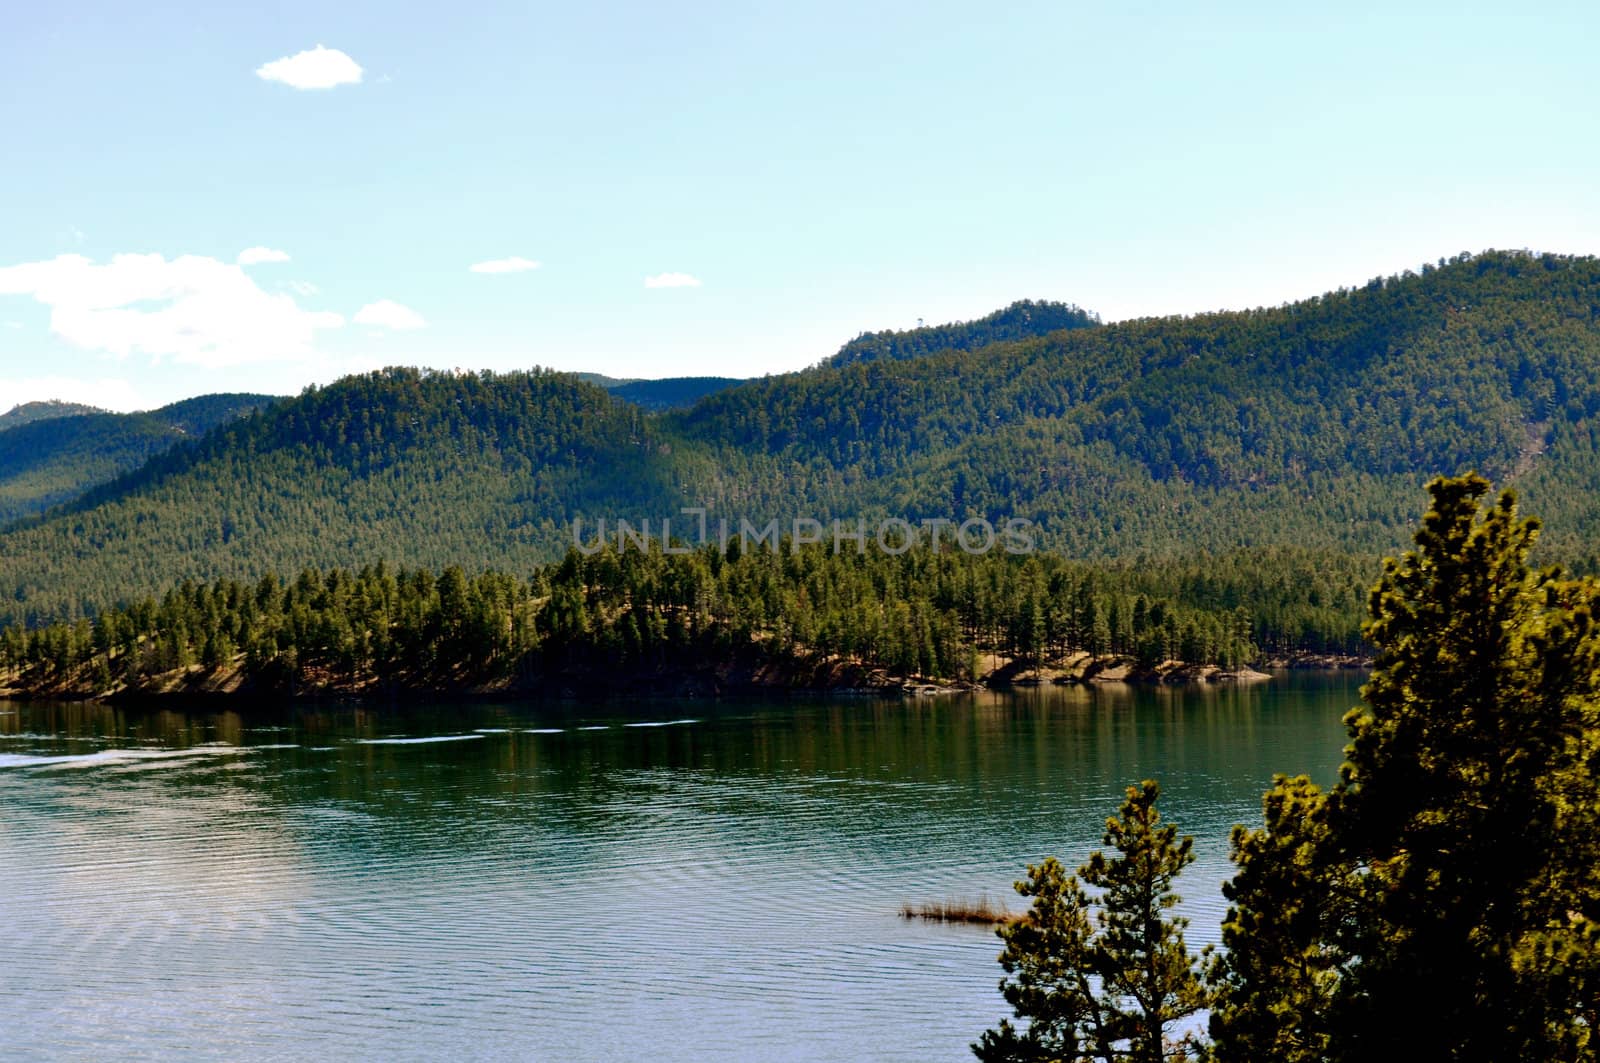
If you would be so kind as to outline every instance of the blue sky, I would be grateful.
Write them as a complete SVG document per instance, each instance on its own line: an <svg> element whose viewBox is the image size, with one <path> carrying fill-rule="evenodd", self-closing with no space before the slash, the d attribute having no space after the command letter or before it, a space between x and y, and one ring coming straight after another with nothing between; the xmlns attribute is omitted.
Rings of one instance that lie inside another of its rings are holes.
<svg viewBox="0 0 1600 1063"><path fill-rule="evenodd" d="M8 8L0 57L0 408L48 395L134 409L221 389L285 393L384 363L503 369L540 365L623 376L752 375L810 365L860 331L976 317L1018 298L1066 299L1113 319L1277 303L1485 247L1600 252L1600 125L1591 52L1600 30L1595 5L1290 5L845 3L688 5L492 3L58 4ZM473 265L514 259L539 267L474 272Z"/></svg>

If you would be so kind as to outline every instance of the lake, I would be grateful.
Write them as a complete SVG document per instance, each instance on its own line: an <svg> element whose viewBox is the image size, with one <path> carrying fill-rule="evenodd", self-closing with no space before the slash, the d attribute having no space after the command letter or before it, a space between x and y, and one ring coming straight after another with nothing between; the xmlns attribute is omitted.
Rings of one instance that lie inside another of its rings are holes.
<svg viewBox="0 0 1600 1063"><path fill-rule="evenodd" d="M1181 879L1193 947L1217 941L1230 826L1259 820L1260 795L1276 771L1334 780L1344 739L1340 715L1357 702L1362 673L1293 674L1251 687L1046 689L955 698L443 705L418 708L297 707L245 713L0 702L0 1056L57 1059L120 1059L963 1060L970 1042L1009 1011L997 991L999 942L988 929L904 921L900 904L987 895L1022 908L1010 884L1046 854L1081 863L1130 781L1160 779L1165 814L1196 839L1197 861Z"/></svg>

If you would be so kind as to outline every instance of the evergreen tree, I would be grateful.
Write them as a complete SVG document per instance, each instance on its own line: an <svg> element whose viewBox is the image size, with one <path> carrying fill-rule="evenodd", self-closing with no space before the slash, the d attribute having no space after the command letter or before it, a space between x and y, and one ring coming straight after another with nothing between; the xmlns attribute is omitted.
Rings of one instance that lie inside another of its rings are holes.
<svg viewBox="0 0 1600 1063"><path fill-rule="evenodd" d="M1191 838L1178 839L1176 826L1162 823L1156 807L1160 788L1150 780L1128 789L1117 816L1108 819L1103 841L1116 855L1095 851L1079 871L1082 881L1101 890L1100 909L1091 922L1087 899L1077 877L1067 876L1054 858L1029 868L1029 879L1016 885L1018 892L1034 899L1027 919L1000 928L1006 947L999 960L1011 978L1001 981L1001 991L1017 1017L1029 1021L1023 1030L1004 1020L972 1047L985 1063L1044 1061L1128 1060L1143 1063L1185 1058L1189 1036L1173 1041L1173 1026L1204 1008L1207 997L1183 935L1188 920L1169 914L1180 898L1173 889L1175 879L1193 859Z"/></svg>
<svg viewBox="0 0 1600 1063"><path fill-rule="evenodd" d="M1278 777L1264 799L1265 827L1258 830L1234 827L1231 856L1239 871L1222 889L1230 907L1221 930L1224 950L1207 973L1217 995L1210 1021L1213 1058L1219 1063L1315 1063L1326 1058L1328 1013L1337 978L1338 957L1329 940L1339 887L1326 862L1325 796L1307 777Z"/></svg>

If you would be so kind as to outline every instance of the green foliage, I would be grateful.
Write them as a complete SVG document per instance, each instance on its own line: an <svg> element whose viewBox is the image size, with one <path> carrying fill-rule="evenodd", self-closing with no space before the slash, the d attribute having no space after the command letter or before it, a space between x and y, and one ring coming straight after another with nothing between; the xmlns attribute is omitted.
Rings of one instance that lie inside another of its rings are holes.
<svg viewBox="0 0 1600 1063"><path fill-rule="evenodd" d="M1098 963L1089 902L1077 878L1069 875L1054 857L1027 868L1028 878L1015 884L1018 894L1033 899L1026 919L1004 925L999 932L1006 946L999 960L1009 977L1000 983L1001 992L1017 1017L1028 1021L1021 1031L1009 1019L1002 1019L995 1030L986 1031L972 1050L984 1063L1021 1063L1025 1061L1075 1061L1093 1058L1094 1048L1108 1042L1111 1035L1101 1024L1100 1007L1091 980Z"/></svg>
<svg viewBox="0 0 1600 1063"><path fill-rule="evenodd" d="M1600 634L1595 622L1600 585L1527 567L1539 526L1520 517L1510 493L1480 515L1486 480L1469 476L1430 483L1432 502L1410 553L1390 563L1372 596L1367 634L1379 652L1363 706L1346 717L1352 740L1338 786L1323 796L1303 780L1281 780L1268 796L1266 828L1234 838L1239 873L1230 889L1229 955L1218 971L1220 1003L1213 1021L1219 1058L1356 1060L1377 1057L1467 1060L1594 1059L1600 985Z"/></svg>
<svg viewBox="0 0 1600 1063"><path fill-rule="evenodd" d="M1127 790L1118 816L1108 819L1103 843L1116 852L1115 857L1096 850L1079 872L1083 882L1099 890L1099 909L1091 925L1088 900L1077 878L1066 875L1055 858L1028 869L1029 878L1015 886L1020 894L1034 898L1027 919L1003 926L999 933L1006 946L999 960L1010 977L1001 982L1001 992L1027 1026L1020 1030L1007 1019L973 1046L976 1057L990 1063L1030 1061L1128 1060L1143 1063L1185 1058L1189 1037L1172 1038L1174 1025L1204 1009L1207 1000L1194 957L1182 936L1188 920L1168 914L1180 899L1173 889L1176 878L1193 859L1191 838L1179 839L1174 825L1163 824L1156 808L1160 787L1148 780Z"/></svg>
<svg viewBox="0 0 1600 1063"><path fill-rule="evenodd" d="M1340 956L1330 942L1340 905L1340 876L1329 865L1325 796L1307 777L1277 777L1264 799L1265 825L1260 829L1233 828L1232 859L1239 870L1222 891L1231 905L1222 927L1223 951L1207 973L1216 994L1210 1025L1213 1057L1220 1063L1252 1063L1268 1059L1280 1063L1311 1063L1328 1058L1330 1012Z"/></svg>

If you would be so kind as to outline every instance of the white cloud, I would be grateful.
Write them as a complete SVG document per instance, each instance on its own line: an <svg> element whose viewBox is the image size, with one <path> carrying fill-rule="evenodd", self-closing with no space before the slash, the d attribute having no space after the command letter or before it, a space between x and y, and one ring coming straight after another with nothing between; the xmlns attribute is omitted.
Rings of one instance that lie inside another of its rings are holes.
<svg viewBox="0 0 1600 1063"><path fill-rule="evenodd" d="M302 297L308 297L318 295L320 290L314 283L302 280L291 280L281 284L284 288Z"/></svg>
<svg viewBox="0 0 1600 1063"><path fill-rule="evenodd" d="M353 317L353 321L358 324L374 326L397 331L425 328L426 322L419 313L403 305L387 299L364 305Z"/></svg>
<svg viewBox="0 0 1600 1063"><path fill-rule="evenodd" d="M356 84L362 80L363 70L348 54L336 49L329 49L320 44L313 49L304 51L266 63L255 71L256 75L264 80L280 82L300 90L325 89L344 84Z"/></svg>
<svg viewBox="0 0 1600 1063"><path fill-rule="evenodd" d="M67 254L48 260L0 268L0 295L28 295L51 308L50 331L76 346L126 357L136 352L209 367L310 358L316 330L337 328L344 323L339 314L302 310L289 294L271 294L258 287L241 267L204 256L181 256L169 261L158 254L120 254L100 265L81 255Z"/></svg>
<svg viewBox="0 0 1600 1063"><path fill-rule="evenodd" d="M469 267L470 271L475 273L494 274L520 272L535 270L541 268L541 263L518 256L514 256L502 259L490 260L473 264Z"/></svg>
<svg viewBox="0 0 1600 1063"><path fill-rule="evenodd" d="M239 253L237 260L238 264L244 266L266 263L277 263L290 261L290 257L286 252L262 246L253 246Z"/></svg>
<svg viewBox="0 0 1600 1063"><path fill-rule="evenodd" d="M118 378L100 378L84 379L61 376L14 378L0 377L0 413L5 413L16 406L31 402L56 400L86 404L103 409L124 412L151 408L131 381Z"/></svg>
<svg viewBox="0 0 1600 1063"><path fill-rule="evenodd" d="M644 286L651 289L664 288L700 287L703 283L694 276L679 272L667 272L647 277L644 282Z"/></svg>

